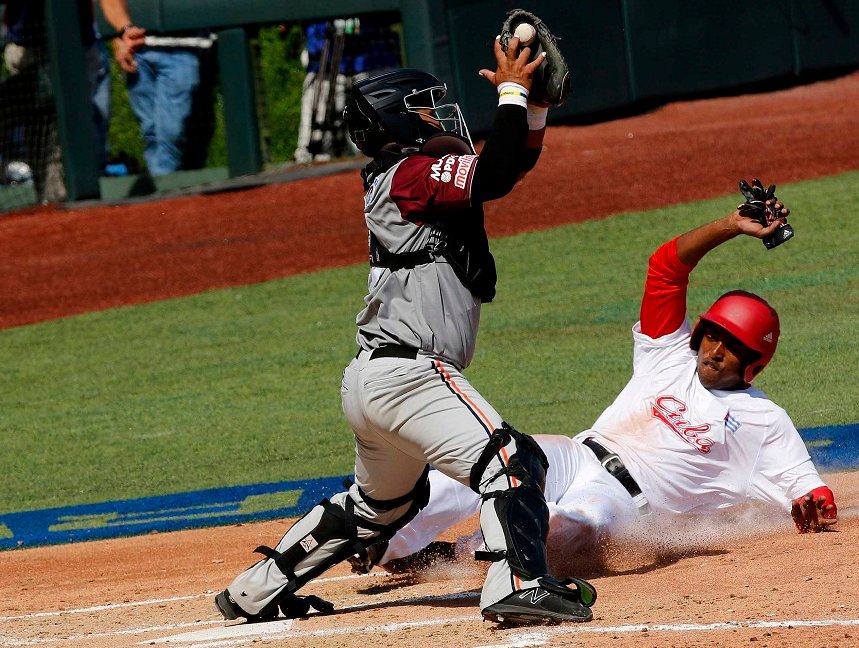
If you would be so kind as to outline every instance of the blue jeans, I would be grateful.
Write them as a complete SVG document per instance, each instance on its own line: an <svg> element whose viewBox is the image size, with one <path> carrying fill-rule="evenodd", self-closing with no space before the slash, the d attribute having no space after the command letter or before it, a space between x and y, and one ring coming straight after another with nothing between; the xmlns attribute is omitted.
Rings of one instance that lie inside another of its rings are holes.
<svg viewBox="0 0 859 648"><path fill-rule="evenodd" d="M144 155L150 174L154 176L166 174L178 170L181 166L185 145L186 122L191 112L193 96L200 82L199 57L193 50L170 48L142 48L135 55L138 71L127 77L130 104L140 124L144 145Z"/></svg>

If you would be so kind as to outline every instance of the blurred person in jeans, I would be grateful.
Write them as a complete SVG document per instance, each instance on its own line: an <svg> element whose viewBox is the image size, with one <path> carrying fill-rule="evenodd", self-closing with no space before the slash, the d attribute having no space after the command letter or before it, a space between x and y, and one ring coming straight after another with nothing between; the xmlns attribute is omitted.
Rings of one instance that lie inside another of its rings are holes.
<svg viewBox="0 0 859 648"><path fill-rule="evenodd" d="M123 40L116 41L113 55L125 73L131 107L140 124L144 145L144 156L149 173L153 176L165 175L181 169L186 151L188 123L201 82L201 57L212 49L214 41L212 34L196 32L191 34L159 35L145 35L145 31L129 22L121 28L127 30L138 30L144 34L144 44L140 47L128 47Z"/></svg>

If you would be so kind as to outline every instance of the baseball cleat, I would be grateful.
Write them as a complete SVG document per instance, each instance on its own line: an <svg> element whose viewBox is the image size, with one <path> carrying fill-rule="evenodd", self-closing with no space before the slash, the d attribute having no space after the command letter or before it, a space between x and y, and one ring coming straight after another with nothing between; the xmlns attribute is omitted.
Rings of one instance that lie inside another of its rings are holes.
<svg viewBox="0 0 859 648"><path fill-rule="evenodd" d="M564 622L586 622L592 620L593 616L590 608L573 599L549 591L541 587L535 587L515 592L482 610L482 616L486 620L505 625L554 624Z"/></svg>
<svg viewBox="0 0 859 648"><path fill-rule="evenodd" d="M215 597L214 602L219 613L227 620L234 620L238 618L244 618L249 622L259 622L272 620L278 616L278 609L276 605L270 610L265 609L257 614L250 614L246 612L239 607L226 589Z"/></svg>

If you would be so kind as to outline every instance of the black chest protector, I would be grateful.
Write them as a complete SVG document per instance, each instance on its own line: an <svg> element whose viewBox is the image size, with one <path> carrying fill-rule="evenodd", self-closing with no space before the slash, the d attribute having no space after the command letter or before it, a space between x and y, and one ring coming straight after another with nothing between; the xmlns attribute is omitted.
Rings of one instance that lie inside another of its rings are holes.
<svg viewBox="0 0 859 648"><path fill-rule="evenodd" d="M459 280L473 295L484 303L492 302L496 293L497 273L484 225L484 214L481 206L446 212L443 219L434 218L433 214L428 214L427 222L432 225L432 232L428 246L421 250L397 254L389 252L371 232L369 240L371 266L388 268L392 270L409 269L428 263L439 262L448 262ZM389 169L402 159L418 150L400 151L382 150L362 172L366 191L375 176Z"/></svg>

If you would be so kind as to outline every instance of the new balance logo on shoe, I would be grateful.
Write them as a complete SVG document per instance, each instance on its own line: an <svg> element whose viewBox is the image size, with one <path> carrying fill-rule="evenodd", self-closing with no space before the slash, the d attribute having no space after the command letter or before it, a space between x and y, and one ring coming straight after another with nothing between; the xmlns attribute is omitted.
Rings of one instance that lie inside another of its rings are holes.
<svg viewBox="0 0 859 648"><path fill-rule="evenodd" d="M549 592L540 588L533 588L535 589L524 590L519 594L518 598L529 601L535 605L551 594Z"/></svg>

